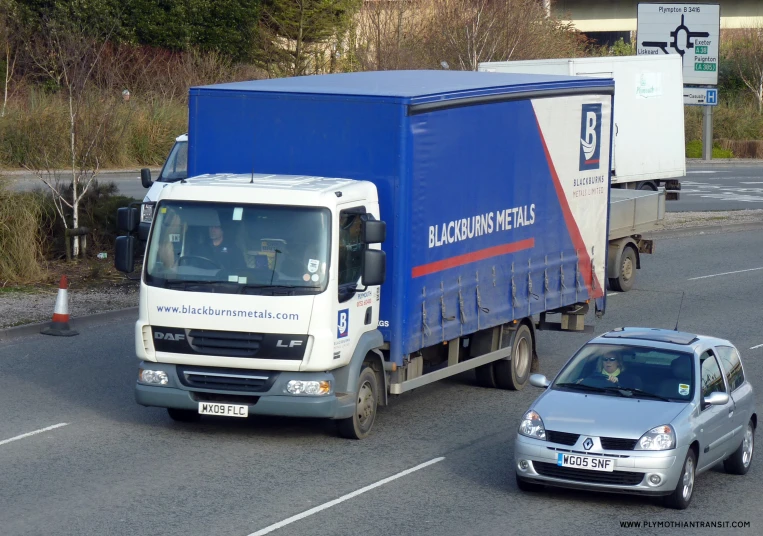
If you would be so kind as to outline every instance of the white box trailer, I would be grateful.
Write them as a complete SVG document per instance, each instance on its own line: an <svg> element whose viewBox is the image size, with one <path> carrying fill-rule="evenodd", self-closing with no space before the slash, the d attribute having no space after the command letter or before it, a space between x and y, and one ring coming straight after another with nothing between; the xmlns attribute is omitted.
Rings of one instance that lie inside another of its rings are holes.
<svg viewBox="0 0 763 536"><path fill-rule="evenodd" d="M664 186L667 200L679 198L680 182L676 179L686 175L682 62L679 55L657 56L635 56L595 57L518 61L484 62L479 64L479 71L490 72L583 76L615 79L615 89L612 146L612 187L654 191Z"/></svg>

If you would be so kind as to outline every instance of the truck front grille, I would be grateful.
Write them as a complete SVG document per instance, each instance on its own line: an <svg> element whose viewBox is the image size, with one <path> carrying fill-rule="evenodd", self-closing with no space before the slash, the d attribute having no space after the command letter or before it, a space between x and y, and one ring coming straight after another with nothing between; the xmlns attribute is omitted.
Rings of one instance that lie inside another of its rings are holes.
<svg viewBox="0 0 763 536"><path fill-rule="evenodd" d="M245 371L241 369L233 369L177 366L179 381L184 385L195 390L204 389L216 391L248 392L265 392L270 389L279 373L262 371Z"/></svg>
<svg viewBox="0 0 763 536"><path fill-rule="evenodd" d="M264 338L262 334L242 332L219 331L209 330L190 330L188 334L188 342L195 351L209 355L216 355L236 357L254 357L260 349L260 346Z"/></svg>

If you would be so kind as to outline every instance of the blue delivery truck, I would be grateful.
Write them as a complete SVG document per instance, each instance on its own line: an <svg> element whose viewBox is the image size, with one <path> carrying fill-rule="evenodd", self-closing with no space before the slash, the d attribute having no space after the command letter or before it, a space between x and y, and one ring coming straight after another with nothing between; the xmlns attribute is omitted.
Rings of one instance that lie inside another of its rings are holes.
<svg viewBox="0 0 763 536"><path fill-rule="evenodd" d="M481 386L521 390L537 363L536 332L543 329L582 331L587 311L604 314L613 83L612 79L439 71L391 71L298 77L194 87L190 89L188 179L165 185L159 194L142 269L140 308L134 336L140 371L135 390L138 404L167 408L172 419L197 420L203 415L243 417L259 414L335 419L341 436L360 439L370 434L379 405L418 387L474 368ZM121 209L120 226L129 233L117 239L116 266L125 272L133 271L137 209Z"/></svg>

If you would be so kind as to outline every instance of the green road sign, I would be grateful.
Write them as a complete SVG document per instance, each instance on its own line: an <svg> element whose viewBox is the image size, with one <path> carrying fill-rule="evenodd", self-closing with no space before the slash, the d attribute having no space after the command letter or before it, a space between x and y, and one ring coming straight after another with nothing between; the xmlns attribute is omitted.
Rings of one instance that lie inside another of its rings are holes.
<svg viewBox="0 0 763 536"><path fill-rule="evenodd" d="M695 46L694 48L695 54L708 54L708 46Z"/></svg>
<svg viewBox="0 0 763 536"><path fill-rule="evenodd" d="M716 71L717 67L718 66L714 63L695 62L694 70L697 71L709 72Z"/></svg>

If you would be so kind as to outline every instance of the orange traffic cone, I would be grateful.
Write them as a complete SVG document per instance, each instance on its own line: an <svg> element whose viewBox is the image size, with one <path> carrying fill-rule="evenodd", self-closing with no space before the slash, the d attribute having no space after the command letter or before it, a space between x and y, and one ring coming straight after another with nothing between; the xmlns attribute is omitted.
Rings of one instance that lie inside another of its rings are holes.
<svg viewBox="0 0 763 536"><path fill-rule="evenodd" d="M41 330L41 334L60 336L71 336L78 335L77 331L71 329L69 325L68 298L68 280L66 275L62 275L60 282L51 324Z"/></svg>

